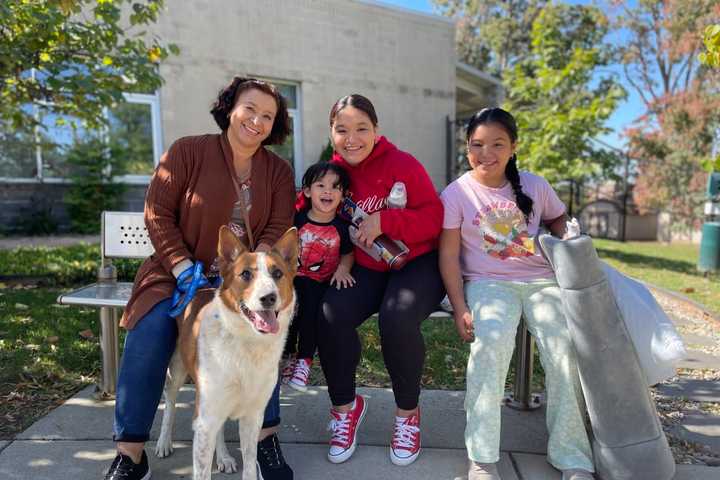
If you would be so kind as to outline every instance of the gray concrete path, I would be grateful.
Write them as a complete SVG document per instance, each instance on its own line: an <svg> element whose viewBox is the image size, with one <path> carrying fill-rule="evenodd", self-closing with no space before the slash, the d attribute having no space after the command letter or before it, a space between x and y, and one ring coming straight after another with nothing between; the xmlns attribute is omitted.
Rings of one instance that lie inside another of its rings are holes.
<svg viewBox="0 0 720 480"><path fill-rule="evenodd" d="M327 443L328 398L325 388L315 387L302 394L289 389L283 390L281 398L283 417L281 436L285 453L299 480L362 479L413 479L466 480L466 454L462 440L465 420L462 408L465 393L450 391L424 391L421 400L423 419L423 452L417 462L407 467L398 467L390 464L388 447L392 424L394 404L392 393L386 389L363 388L358 391L368 399L368 414L359 434L359 447L352 459L342 465L332 465L326 459ZM57 480L69 478L76 480L97 480L114 456L111 430L114 401L99 402L92 398L92 388L87 388L37 422L11 442L0 446L0 478L10 480ZM560 480L560 474L547 463L544 456L547 440L544 411L520 412L503 408L500 469L503 480ZM188 384L180 394L175 435L175 454L165 459L154 458L154 441L157 437L160 415L156 419L147 449L155 479L178 479L191 477L191 431L190 424L194 391ZM711 467L681 466L675 480L720 480L720 469ZM236 427L230 422L226 426L226 435L233 453L239 458ZM215 473L213 479L240 478L239 474L229 475Z"/></svg>
<svg viewBox="0 0 720 480"><path fill-rule="evenodd" d="M298 479L372 478L395 479L463 479L466 472L466 455L463 443L464 417L463 404L464 392L444 391L424 391L421 400L423 419L423 452L418 461L408 467L395 467L388 459L394 404L390 390L366 388L358 390L369 399L369 413L359 433L360 446L351 460L341 465L332 465L325 459L329 402L324 388L312 388L304 395L287 388L282 393L283 422L281 437L288 460L294 468ZM0 479L39 479L56 480L70 478L74 480L99 479L114 455L111 432L114 402L95 402L88 387L23 432L13 441L0 441ZM680 419L669 431L673 436L702 445L712 454L720 456L720 416L708 412L703 406L720 406L720 348L720 328L702 315L687 314L689 310L664 304L662 296L667 294L676 305L684 296L652 289L679 328L689 350L689 357L678 366L696 372L716 372L709 375L683 375L654 388L659 398L687 400L693 408L682 411ZM520 412L502 408L501 471L504 480L559 480L561 475L545 461L547 434L543 409L533 412ZM193 388L187 385L181 393L175 437L177 452L167 459L154 458L154 442L147 446L155 479L189 478L191 474L191 427ZM98 237L14 238L0 238L0 249L24 245L66 245L80 242L98 242ZM720 480L720 468L696 465L679 465L676 480ZM226 437L235 454L239 457L237 429L229 423L226 427ZM159 414L152 431L151 441L156 439L159 429ZM240 478L216 473L213 478ZM688 300L687 305L699 307Z"/></svg>

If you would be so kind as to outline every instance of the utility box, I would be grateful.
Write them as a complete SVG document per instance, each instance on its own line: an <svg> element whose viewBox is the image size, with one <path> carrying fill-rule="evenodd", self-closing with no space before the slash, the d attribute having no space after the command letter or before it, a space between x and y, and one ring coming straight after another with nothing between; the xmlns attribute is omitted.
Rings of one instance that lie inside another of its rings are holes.
<svg viewBox="0 0 720 480"><path fill-rule="evenodd" d="M702 237L698 265L698 270L703 273L714 272L720 269L720 222L704 222L702 230Z"/></svg>
<svg viewBox="0 0 720 480"><path fill-rule="evenodd" d="M707 189L707 197L711 200L715 200L715 202L720 202L720 172L712 172L709 176L708 180Z"/></svg>
<svg viewBox="0 0 720 480"><path fill-rule="evenodd" d="M702 230L702 237L698 265L698 270L704 273L714 272L720 270L720 172L714 172L709 175L706 193L707 199L704 210L705 220Z"/></svg>

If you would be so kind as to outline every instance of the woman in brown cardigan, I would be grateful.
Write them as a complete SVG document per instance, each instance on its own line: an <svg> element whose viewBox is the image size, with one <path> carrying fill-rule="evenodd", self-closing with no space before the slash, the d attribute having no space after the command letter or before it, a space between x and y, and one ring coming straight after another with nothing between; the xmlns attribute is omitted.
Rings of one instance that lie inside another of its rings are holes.
<svg viewBox="0 0 720 480"><path fill-rule="evenodd" d="M177 331L175 320L168 313L177 276L198 260L206 266L205 274L210 279L218 273L215 265L219 226L228 225L247 244L259 251L267 251L292 224L295 188L292 170L287 162L266 149L263 145L282 144L290 131L286 102L274 85L261 81L236 77L220 93L210 112L223 133L188 137L178 139L162 157L149 186L145 204L145 220L155 253L143 263L136 276L133 292L120 324L128 329L118 381L115 412L114 433L118 454L106 476L105 480L138 480L151 478L144 449L163 388L165 373L176 343ZM279 394L277 388L267 407L258 447L258 461L263 478L289 480L294 474L283 458L276 434L279 423ZM250 224L249 233L245 218Z"/></svg>

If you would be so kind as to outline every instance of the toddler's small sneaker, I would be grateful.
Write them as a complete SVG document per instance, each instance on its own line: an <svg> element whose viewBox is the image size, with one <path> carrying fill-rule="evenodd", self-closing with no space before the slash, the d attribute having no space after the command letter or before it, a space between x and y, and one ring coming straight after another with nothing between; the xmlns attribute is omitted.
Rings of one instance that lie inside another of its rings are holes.
<svg viewBox="0 0 720 480"><path fill-rule="evenodd" d="M332 463L339 464L349 459L355 451L357 438L356 439L357 430L362 422L367 410L367 404L365 398L357 394L350 412L344 413L331 409L331 414L332 418L328 426L328 428L332 433L328 455L328 460Z"/></svg>
<svg viewBox="0 0 720 480"><path fill-rule="evenodd" d="M569 469L562 471L562 480L595 480L594 475L590 472L586 470L580 469Z"/></svg>
<svg viewBox="0 0 720 480"><path fill-rule="evenodd" d="M280 376L282 384L287 384L292 377L294 372L296 359L295 355L288 355L282 359L281 369Z"/></svg>
<svg viewBox="0 0 720 480"><path fill-rule="evenodd" d="M312 358L299 358L295 360L293 373L287 383L291 387L299 391L303 392L307 391L307 386L310 373L310 368L312 364Z"/></svg>
<svg viewBox="0 0 720 480"><path fill-rule="evenodd" d="M390 452L390 458L393 464L400 466L404 466L409 465L415 461L419 455L421 447L420 434L420 417L418 408L418 412L408 417L396 417Z"/></svg>
<svg viewBox="0 0 720 480"><path fill-rule="evenodd" d="M471 460L468 475L468 480L501 480L496 463L485 463L475 462Z"/></svg>

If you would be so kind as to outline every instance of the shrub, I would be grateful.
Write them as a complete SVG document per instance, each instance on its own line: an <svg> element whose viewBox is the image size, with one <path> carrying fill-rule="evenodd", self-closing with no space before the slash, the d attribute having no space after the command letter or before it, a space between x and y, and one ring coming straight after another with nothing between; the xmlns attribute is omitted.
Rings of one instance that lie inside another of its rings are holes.
<svg viewBox="0 0 720 480"><path fill-rule="evenodd" d="M123 184L113 183L114 176L121 173L117 169L118 164L112 148L107 146L100 138L93 137L76 141L67 153L67 162L71 169L70 177L72 184L65 195L65 201L70 218L72 230L79 233L99 233L101 212L105 210L116 210L125 188Z"/></svg>

